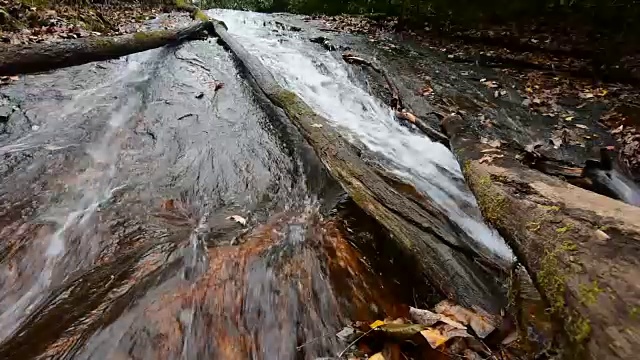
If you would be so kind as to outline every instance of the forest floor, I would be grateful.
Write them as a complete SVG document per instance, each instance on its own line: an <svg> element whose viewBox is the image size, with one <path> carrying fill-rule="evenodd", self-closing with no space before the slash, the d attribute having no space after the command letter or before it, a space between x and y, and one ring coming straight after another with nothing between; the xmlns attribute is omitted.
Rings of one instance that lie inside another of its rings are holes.
<svg viewBox="0 0 640 360"><path fill-rule="evenodd" d="M618 64L607 69L605 75L597 76L604 68L597 68L594 73L593 60L599 51L598 44L590 44L584 32L578 29L576 34L553 32L554 29L531 25L530 29L516 33L511 27L496 27L483 30L472 30L453 32L445 35L427 30L421 31L395 31L395 19L375 20L360 16L312 17L325 22L327 30L366 34L372 41L380 40L392 33L401 40L410 41L443 55L453 62L468 63L494 68L500 73L517 81L521 86L515 90L525 99L522 104L531 111L559 120L557 127L551 130L557 132L567 127L577 115L571 111L566 111L569 106L579 110L587 105L598 104L606 109L600 116L599 123L617 140L610 150L616 150L619 166L636 181L640 180L640 74L640 61L638 56L623 56ZM486 81L486 86L495 90L496 98L506 93L503 85L495 81ZM566 136L557 136L549 140L558 146L567 141ZM433 90L426 83L424 88L415 90L427 94Z"/></svg>

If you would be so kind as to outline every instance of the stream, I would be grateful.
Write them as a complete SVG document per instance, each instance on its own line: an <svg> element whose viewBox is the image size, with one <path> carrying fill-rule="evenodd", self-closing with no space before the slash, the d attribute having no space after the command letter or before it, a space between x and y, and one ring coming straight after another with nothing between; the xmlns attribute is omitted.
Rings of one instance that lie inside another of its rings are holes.
<svg viewBox="0 0 640 360"><path fill-rule="evenodd" d="M307 168L295 140L279 130L228 52L211 39L131 55L121 59L21 77L20 81L1 89L0 109L9 119L0 126L0 359L54 358L101 359L290 359L334 356L346 346L333 337L350 318L370 319L393 312L394 303L404 300L391 289L401 283L393 274L384 279L371 265L364 250L354 246L351 237L377 238L374 225L364 228L336 213L335 204L346 201L333 184ZM310 42L307 33L281 29L273 23L276 18L308 27L298 17L212 9L209 13L227 24L230 32L275 75L280 85L299 94L314 110L327 117L338 131L355 146L368 151L378 164L431 199L481 247L508 261L513 255L502 239L482 221L476 202L463 180L457 160L446 147L397 122L391 109L369 92L367 83L337 54ZM240 215L240 222L228 219Z"/></svg>

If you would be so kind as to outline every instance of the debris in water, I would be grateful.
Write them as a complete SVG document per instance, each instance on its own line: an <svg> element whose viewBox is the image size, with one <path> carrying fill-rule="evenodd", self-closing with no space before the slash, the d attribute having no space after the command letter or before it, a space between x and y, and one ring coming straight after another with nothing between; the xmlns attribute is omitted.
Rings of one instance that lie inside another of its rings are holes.
<svg viewBox="0 0 640 360"><path fill-rule="evenodd" d="M204 92L202 92L198 93L195 97L196 99L200 99L204 97Z"/></svg>
<svg viewBox="0 0 640 360"><path fill-rule="evenodd" d="M246 226L247 222L248 221L244 218L238 215L233 215L226 218L228 220L234 221L242 225L242 226Z"/></svg>

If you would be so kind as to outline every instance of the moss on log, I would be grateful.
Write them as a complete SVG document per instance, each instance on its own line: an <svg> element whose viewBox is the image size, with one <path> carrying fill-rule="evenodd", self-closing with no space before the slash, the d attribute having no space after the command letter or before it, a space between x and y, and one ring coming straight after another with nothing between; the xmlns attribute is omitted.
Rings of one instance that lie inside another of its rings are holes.
<svg viewBox="0 0 640 360"><path fill-rule="evenodd" d="M510 153L489 163L480 160L489 146L481 143L471 123L458 116L449 116L442 122L459 161L463 164L464 175L477 198L484 216L502 235L512 247L519 260L527 269L557 323L563 359L635 359L640 351L640 287L636 284L640 276L640 208L573 186L563 181L524 166Z"/></svg>
<svg viewBox="0 0 640 360"><path fill-rule="evenodd" d="M282 109L310 145L329 172L359 206L386 228L399 249L415 263L420 274L447 296L468 307L477 306L496 315L506 303L506 295L497 282L495 274L490 273L475 260L481 258L501 268L505 266L487 250L479 252L471 245L474 241L435 206L429 202L416 203L408 199L390 186L356 154L352 145L333 129L328 120L319 115L294 93L284 89L276 82L273 76L256 57L249 53L240 43L227 33L226 27L222 22L211 19L217 36L238 59L241 65L246 69L251 81L269 100ZM186 8L193 13L192 8Z"/></svg>
<svg viewBox="0 0 640 360"><path fill-rule="evenodd" d="M91 37L67 40L54 43L40 43L25 45L5 45L0 47L0 75L8 75L40 72L65 67L74 66L96 61L102 61L116 58L138 52L144 51L187 40L202 38L212 26L210 22L204 21L190 26L174 30L159 30L112 37Z"/></svg>

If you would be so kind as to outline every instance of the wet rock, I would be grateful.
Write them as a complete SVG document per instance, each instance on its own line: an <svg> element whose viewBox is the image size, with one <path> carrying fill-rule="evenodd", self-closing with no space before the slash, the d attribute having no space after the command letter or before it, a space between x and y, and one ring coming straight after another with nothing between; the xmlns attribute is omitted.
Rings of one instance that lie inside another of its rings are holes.
<svg viewBox="0 0 640 360"><path fill-rule="evenodd" d="M11 106L5 105L4 106L0 106L0 123L7 123L10 117L13 112L13 108Z"/></svg>

